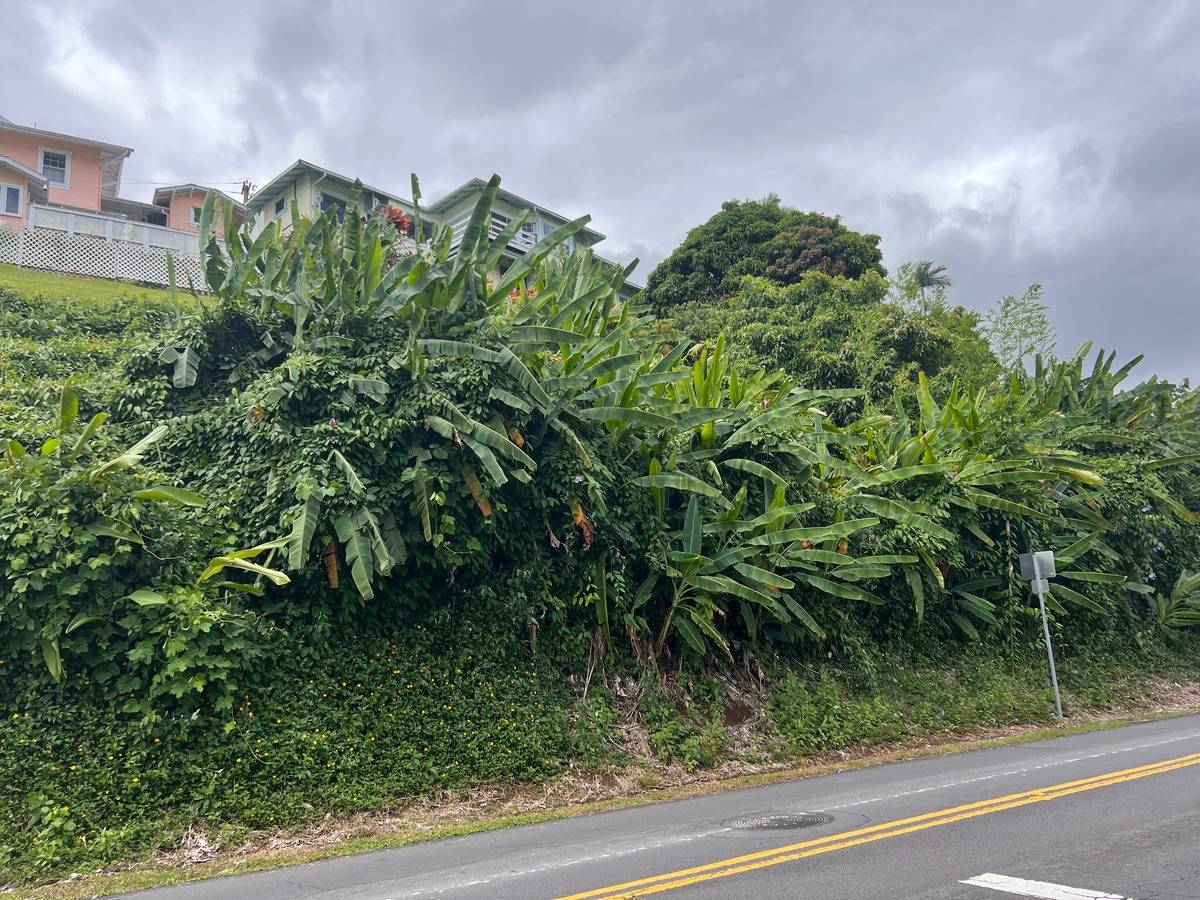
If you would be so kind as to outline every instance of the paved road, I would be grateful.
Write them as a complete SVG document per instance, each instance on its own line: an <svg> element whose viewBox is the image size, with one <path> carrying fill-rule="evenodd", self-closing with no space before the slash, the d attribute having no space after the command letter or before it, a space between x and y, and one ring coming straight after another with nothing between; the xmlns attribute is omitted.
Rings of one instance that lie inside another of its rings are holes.
<svg viewBox="0 0 1200 900"><path fill-rule="evenodd" d="M1034 743L885 765L822 777L464 837L138 894L140 900L221 900L225 898L353 900L545 898L607 898L658 895L683 898L962 898L984 900L1016 896L1055 898L1200 898L1200 717L1192 716ZM768 828L762 818L808 816L821 823L802 827Z"/></svg>

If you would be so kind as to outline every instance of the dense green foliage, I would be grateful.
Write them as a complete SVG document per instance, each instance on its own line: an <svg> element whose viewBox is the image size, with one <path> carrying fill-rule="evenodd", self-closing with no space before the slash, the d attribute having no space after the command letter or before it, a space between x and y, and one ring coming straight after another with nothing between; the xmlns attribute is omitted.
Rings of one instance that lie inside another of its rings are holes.
<svg viewBox="0 0 1200 900"><path fill-rule="evenodd" d="M650 274L644 294L646 302L660 314L683 302L709 303L736 293L744 275L762 276L782 285L796 283L806 272L815 271L854 278L870 273L884 275L878 235L856 233L843 225L839 219L812 212L806 213L783 206L776 196L759 201L729 201L705 223L691 230L681 245Z"/></svg>
<svg viewBox="0 0 1200 900"><path fill-rule="evenodd" d="M863 404L890 409L895 395L911 398L920 372L929 378L935 392L943 392L955 382L979 386L991 383L998 373L987 344L977 331L978 316L960 307L932 303L925 312L888 300L889 282L873 272L856 279L810 271L793 284L783 285L766 278L745 277L736 293L719 302L681 304L672 310L668 326L694 340L711 342L724 333L731 356L745 365L783 370L803 386L813 388L861 388L866 392L849 407L860 411Z"/></svg>
<svg viewBox="0 0 1200 900"><path fill-rule="evenodd" d="M72 377L87 409L107 409L120 386L118 370L127 353L148 335L165 329L174 318L174 311L160 299L142 297L127 291L113 291L111 297L98 297L85 302L40 294L21 294L3 285L10 280L5 272L0 285L0 424L6 436L32 441L50 436L54 417L31 412L56 405L62 383Z"/></svg>
<svg viewBox="0 0 1200 900"><path fill-rule="evenodd" d="M731 205L689 239L729 255L702 289L666 274L647 291L675 315L669 324L621 297L626 273L563 244L587 219L567 224L516 260L505 252L522 219L490 237L493 178L462 234L440 227L419 246L376 214L329 212L282 235L273 223L255 240L226 223L227 245L212 237L212 202L200 222L210 295L152 318L129 306L126 327L94 335L48 319L45 345L30 337L28 301L1 295L0 337L11 349L0 399L12 437L0 466L0 643L7 713L0 750L21 791L0 796L0 843L24 875L146 847L191 818L257 827L379 805L441 786L544 777L574 760L599 761L613 715L602 683L578 706L563 670L750 671L764 659L781 668L769 707L774 737L796 753L1034 716L1036 617L1015 570L1017 553L1048 546L1060 559L1049 607L1067 671L1096 651L1152 661L1200 619L1200 394L1153 380L1123 390L1131 366L1090 350L1001 377L971 314L942 303L933 266L923 308L889 300L875 239L772 203ZM694 768L715 762L727 741L720 694L685 684L689 712L648 688L637 708L655 752ZM948 705L938 678L878 675L879 652L944 660L968 645L977 690ZM34 385L56 338L67 356L97 350L54 371L58 390ZM820 659L859 673L849 680L784 675ZM1086 705L1090 673L1072 682Z"/></svg>
<svg viewBox="0 0 1200 900"><path fill-rule="evenodd" d="M576 755L577 733L564 711L564 686L516 660L508 633L471 626L428 628L414 622L400 642L379 634L349 635L317 656L299 641L290 642L272 661L270 677L255 680L213 728L195 728L173 719L133 729L117 707L76 688L73 702L64 704L52 689L26 694L17 706L5 703L0 728L0 765L8 783L28 790L0 792L0 871L18 870L29 875L109 860L146 847L166 845L193 821L225 823L231 834L384 806L437 789L466 786L484 780L533 780L559 771Z"/></svg>
<svg viewBox="0 0 1200 900"><path fill-rule="evenodd" d="M784 371L800 386L812 388L862 388L864 397L842 407L841 414L879 407L890 409L894 395L910 398L919 372L924 374L939 397L955 382L975 387L992 383L1000 373L977 314L948 302L946 269L929 261L902 264L895 279L889 281L880 263L879 237L847 231L837 220L788 208L773 197L757 202L728 202L707 222L691 231L683 244L651 273L643 296L660 315L662 331L709 343L724 333L731 357L745 367ZM796 251L786 264L780 264L780 246ZM830 240L811 241L814 227ZM809 224L815 217L825 223L819 227Z"/></svg>

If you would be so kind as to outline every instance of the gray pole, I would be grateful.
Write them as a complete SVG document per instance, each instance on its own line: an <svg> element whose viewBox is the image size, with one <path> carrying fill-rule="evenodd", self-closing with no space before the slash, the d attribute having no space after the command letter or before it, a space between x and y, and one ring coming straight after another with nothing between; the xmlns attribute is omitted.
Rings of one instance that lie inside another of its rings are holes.
<svg viewBox="0 0 1200 900"><path fill-rule="evenodd" d="M1036 591L1039 601L1043 630L1043 634L1048 658L1050 674L1054 695L1056 713L1059 720L1063 721L1063 714L1054 658L1043 591L1041 574L1037 555L1033 554L1033 563Z"/></svg>

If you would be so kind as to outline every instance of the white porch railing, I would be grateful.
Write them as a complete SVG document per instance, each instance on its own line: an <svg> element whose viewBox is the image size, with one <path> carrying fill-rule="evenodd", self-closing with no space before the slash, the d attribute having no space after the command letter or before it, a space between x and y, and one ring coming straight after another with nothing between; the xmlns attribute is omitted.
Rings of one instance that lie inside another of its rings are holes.
<svg viewBox="0 0 1200 900"><path fill-rule="evenodd" d="M169 284L167 261L168 254L175 258L176 284L185 289L190 282L198 289L205 289L204 273L198 256L198 241L195 234L95 213L31 204L26 228L0 227L0 262L66 273L163 285Z"/></svg>
<svg viewBox="0 0 1200 900"><path fill-rule="evenodd" d="M186 253L197 256L198 241L197 234L93 212L81 211L38 204L29 204L28 228L55 231L138 245L146 249L159 248L178 254Z"/></svg>

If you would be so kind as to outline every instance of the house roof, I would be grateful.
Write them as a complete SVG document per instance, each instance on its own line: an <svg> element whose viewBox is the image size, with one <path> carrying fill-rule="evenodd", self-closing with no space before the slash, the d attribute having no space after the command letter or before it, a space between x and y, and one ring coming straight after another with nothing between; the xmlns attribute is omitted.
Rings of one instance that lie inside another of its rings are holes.
<svg viewBox="0 0 1200 900"><path fill-rule="evenodd" d="M29 199L35 202L46 202L48 195L48 181L42 174L6 156L0 155L0 178L5 170L14 172L26 179L28 185Z"/></svg>
<svg viewBox="0 0 1200 900"><path fill-rule="evenodd" d="M487 187L487 182L479 178L473 178L448 193L427 207L430 212L438 214L465 197L482 192ZM501 187L497 191L497 197L515 206L537 212L565 223L572 221L572 219L534 203ZM588 235L596 242L604 239L606 235L585 226L581 232Z"/></svg>
<svg viewBox="0 0 1200 900"><path fill-rule="evenodd" d="M133 153L132 148L68 134L55 132L28 126L19 125L0 116L0 130L9 131L63 140L87 146L98 147L109 156L116 158L123 158Z"/></svg>
<svg viewBox="0 0 1200 900"><path fill-rule="evenodd" d="M245 207L250 213L262 208L271 199L281 185L308 173L316 174L341 183L347 186L353 185L356 179L335 172L302 159L298 159L287 168L274 177L251 196ZM397 203L410 210L412 205L402 200L394 193L365 184L362 184L365 191L392 202Z"/></svg>
<svg viewBox="0 0 1200 900"><path fill-rule="evenodd" d="M36 183L45 188L48 183L46 178L40 173L6 156L0 155L0 166L17 172L21 174L31 181Z"/></svg>
<svg viewBox="0 0 1200 900"><path fill-rule="evenodd" d="M161 206L169 202L171 196L178 193L201 193L206 194L211 190L230 202L236 210L245 214L246 206L221 190L193 183L185 183L176 185L164 186L156 188L153 195L153 204Z"/></svg>
<svg viewBox="0 0 1200 900"><path fill-rule="evenodd" d="M124 159L134 152L131 148L96 140L17 124L0 116L0 131L4 131L69 142L80 145L99 148L101 159L101 192L103 196L116 197L119 193L121 174Z"/></svg>
<svg viewBox="0 0 1200 900"><path fill-rule="evenodd" d="M135 219L153 214L165 218L167 211L163 207L140 201L117 197L102 197L100 208L102 212L109 213Z"/></svg>

